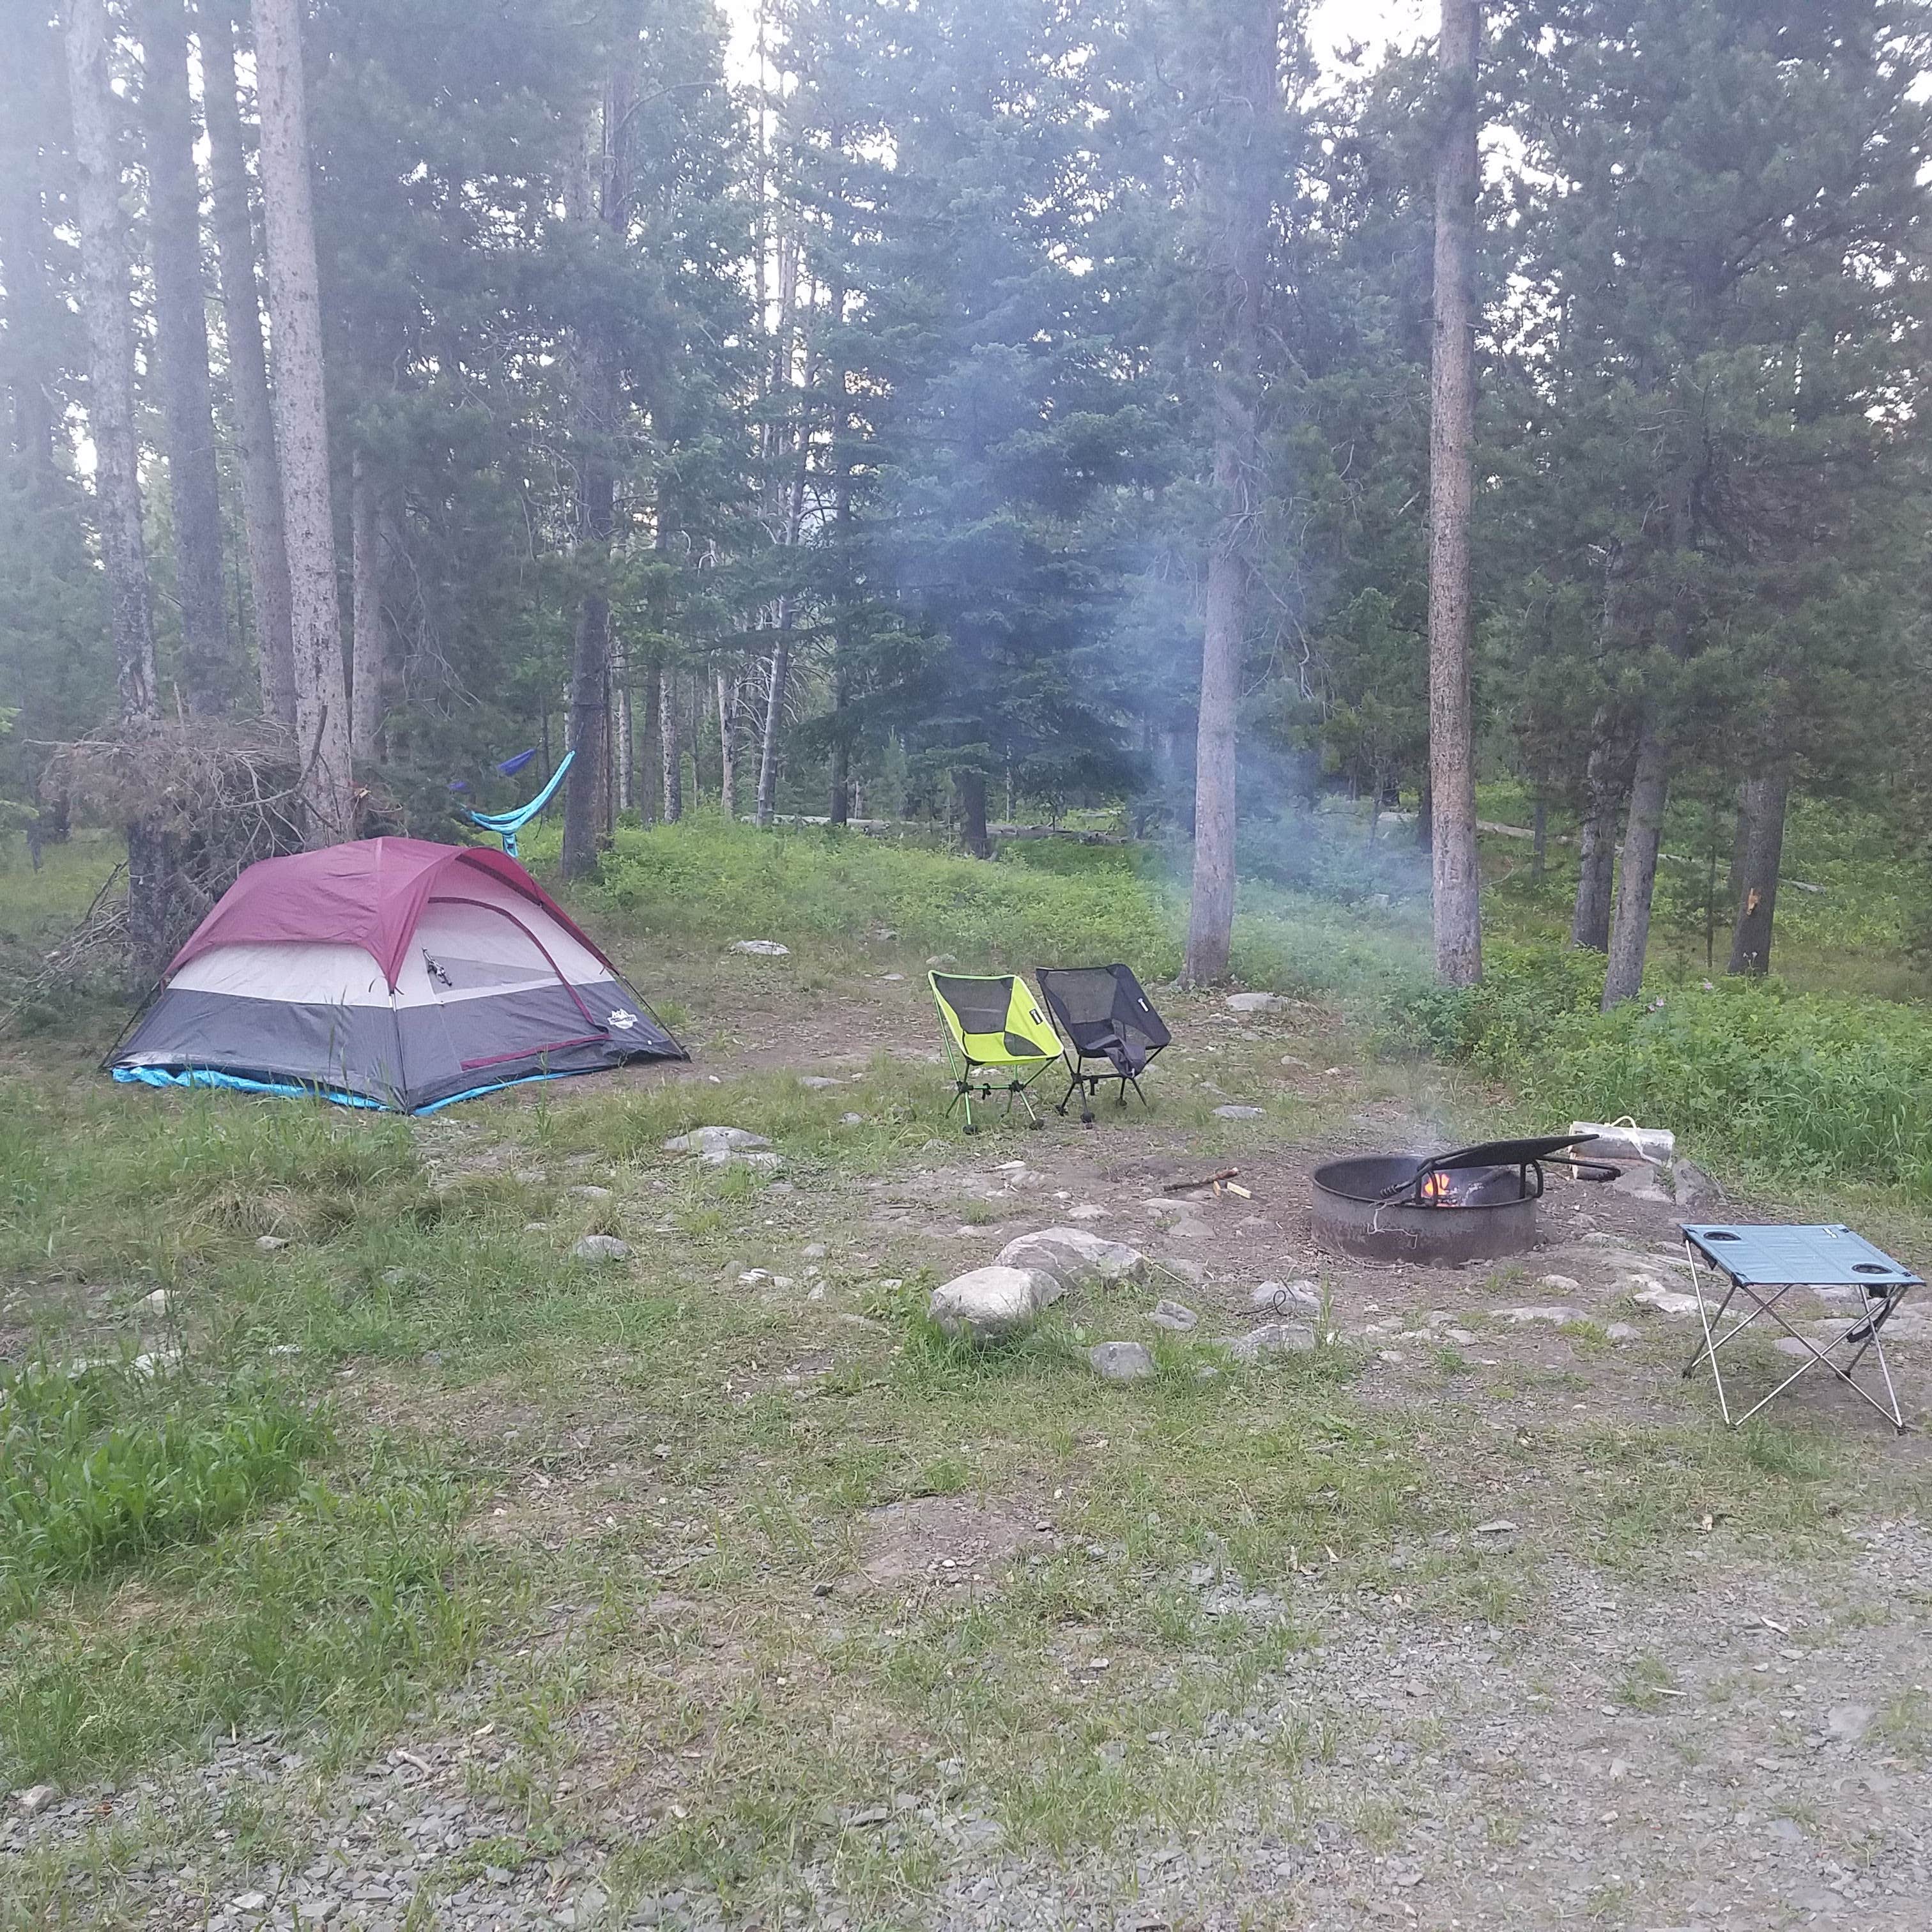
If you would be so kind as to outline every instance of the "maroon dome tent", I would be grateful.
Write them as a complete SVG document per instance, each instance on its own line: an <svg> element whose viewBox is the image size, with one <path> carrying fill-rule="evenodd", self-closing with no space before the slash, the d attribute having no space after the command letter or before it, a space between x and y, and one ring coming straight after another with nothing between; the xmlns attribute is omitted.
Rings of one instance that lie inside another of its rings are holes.
<svg viewBox="0 0 1932 1932"><path fill-rule="evenodd" d="M261 1092L316 1094L342 1103L422 1114L505 1084L602 1070L634 1060L688 1058L609 961L514 859L494 850L386 837L266 860L248 868L211 911L168 968L161 988L109 1063L116 1080L160 1086L219 1085Z"/></svg>

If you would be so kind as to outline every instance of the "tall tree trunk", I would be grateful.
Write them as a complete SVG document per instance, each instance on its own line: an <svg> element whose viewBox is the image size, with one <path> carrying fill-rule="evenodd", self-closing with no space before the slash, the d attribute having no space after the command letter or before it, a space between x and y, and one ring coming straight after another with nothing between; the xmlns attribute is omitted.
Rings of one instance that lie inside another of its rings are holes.
<svg viewBox="0 0 1932 1932"><path fill-rule="evenodd" d="M986 772L976 767L960 767L953 771L952 778L960 820L962 843L968 853L977 859L989 858L992 850L987 824Z"/></svg>
<svg viewBox="0 0 1932 1932"><path fill-rule="evenodd" d="M1211 984L1226 977L1229 962L1235 892L1237 715L1246 614L1248 561L1235 532L1245 526L1238 506L1243 491L1246 436L1224 429L1217 442L1214 472L1216 492L1222 505L1222 528L1210 550L1205 592L1202 668L1197 722L1194 846L1189 924L1182 980L1190 987ZM1246 413L1231 395L1223 397L1222 410Z"/></svg>
<svg viewBox="0 0 1932 1932"><path fill-rule="evenodd" d="M1602 1004L1604 1012L1636 996L1640 990L1646 960L1658 855L1669 788L1670 754L1652 710L1647 707L1640 734L1624 839L1623 861L1609 947L1609 962Z"/></svg>
<svg viewBox="0 0 1932 1932"><path fill-rule="evenodd" d="M1770 969L1774 911L1790 790L1790 778L1782 776L1753 777L1744 787L1742 817L1748 830L1740 875L1737 911L1728 971L1732 974L1762 976Z"/></svg>
<svg viewBox="0 0 1932 1932"><path fill-rule="evenodd" d="M233 682L223 583L222 528L213 417L200 213L200 183L194 155L196 130L188 76L187 19L182 0L137 0L134 19L143 44L142 110L148 174L158 365L172 506L176 588L181 614L182 672L190 707L200 716L220 713L232 700Z"/></svg>
<svg viewBox="0 0 1932 1932"><path fill-rule="evenodd" d="M613 688L615 740L613 758L616 790L616 809L620 814L632 810L634 802L634 750L631 669L627 656L613 660Z"/></svg>
<svg viewBox="0 0 1932 1932"><path fill-rule="evenodd" d="M720 799L723 816L728 822L736 818L737 757L741 725L741 696L744 680L742 662L729 675L722 668L715 674L720 730L721 758Z"/></svg>
<svg viewBox="0 0 1932 1932"><path fill-rule="evenodd" d="M1534 800L1533 808L1532 877L1540 880L1546 873L1547 854L1547 804L1540 790Z"/></svg>
<svg viewBox="0 0 1932 1932"><path fill-rule="evenodd" d="M1210 229L1202 302L1220 329L1214 390L1214 489L1217 526L1208 547L1197 733L1193 865L1183 983L1196 987L1222 980L1228 970L1235 894L1237 718L1250 586L1252 473L1256 460L1255 401L1274 182L1267 156L1280 104L1279 44L1281 14L1277 0L1243 0L1210 17L1219 43L1220 104L1204 134L1216 144L1202 197L1202 211Z"/></svg>
<svg viewBox="0 0 1932 1932"><path fill-rule="evenodd" d="M284 531L289 567L300 786L310 844L324 845L352 836L355 816L346 690L331 500L329 456L298 0L252 0L270 314L275 354L274 419L281 472Z"/></svg>
<svg viewBox="0 0 1932 1932"><path fill-rule="evenodd" d="M1474 626L1471 557L1474 394L1474 227L1478 180L1477 75L1481 28L1481 0L1442 0L1438 64L1442 91L1442 142L1436 164L1430 450L1429 634L1435 956L1437 978L1448 986L1472 986L1481 978L1480 880L1476 820L1472 680Z"/></svg>
<svg viewBox="0 0 1932 1932"><path fill-rule="evenodd" d="M382 534L379 494L363 453L358 449L352 457L351 495L352 672L352 753L357 766L378 761L387 674L386 640L382 601Z"/></svg>
<svg viewBox="0 0 1932 1932"><path fill-rule="evenodd" d="M1585 810L1580 834L1580 874L1570 936L1570 945L1580 949L1608 952L1616 853L1616 818L1618 796L1617 768L1622 761L1610 711L1606 706L1597 713L1586 770Z"/></svg>
<svg viewBox="0 0 1932 1932"><path fill-rule="evenodd" d="M62 365L61 339L64 311L55 292L48 266L51 233L43 200L43 165L37 134L36 97L58 87L52 68L59 58L58 43L48 28L44 10L0 65L0 274L5 285L5 330L0 335L0 387L10 402L10 436L36 495L50 494L58 479L55 452L59 425L59 406L52 380Z"/></svg>
<svg viewBox="0 0 1932 1932"><path fill-rule="evenodd" d="M602 582L580 597L574 631L570 703L572 743L578 754L565 782L562 869L566 878L585 878L595 870L607 778L610 606ZM614 482L608 442L614 428L616 386L614 373L601 352L586 347L579 372L582 453L578 462L578 509L579 544L593 553L597 568L608 562L614 520Z"/></svg>
<svg viewBox="0 0 1932 1932"><path fill-rule="evenodd" d="M770 826L773 817L779 738L782 726L784 694L789 669L791 632L790 603L788 598L782 601L770 666L770 680L762 730L755 809L755 822L760 829Z"/></svg>
<svg viewBox="0 0 1932 1932"><path fill-rule="evenodd" d="M296 720L288 560L284 539L280 481L256 273L256 250L234 58L235 29L224 0L213 0L200 10L198 38L202 60L204 108L209 148L214 229L219 265L228 376L231 390L262 711L292 730Z"/></svg>
<svg viewBox="0 0 1932 1932"><path fill-rule="evenodd" d="M682 758L675 676L668 664L659 673L659 706L664 820L668 824L680 822L682 815Z"/></svg>
<svg viewBox="0 0 1932 1932"><path fill-rule="evenodd" d="M1739 786L1734 823L1732 847L1727 878L1726 897L1735 905L1742 896L1752 827L1752 818L1748 781Z"/></svg>
<svg viewBox="0 0 1932 1932"><path fill-rule="evenodd" d="M579 754L566 780L562 870L566 878L583 878L593 871L608 790L610 614L607 587L602 576L580 598L574 632L571 698L572 741ZM580 341L578 354L577 538L580 548L592 552L600 574L609 562L615 506L614 445L618 428L619 374L615 351L597 324ZM628 70L620 67L612 72L604 91L596 134L596 203L577 210L610 235L621 228L628 180L628 128L632 92Z"/></svg>
<svg viewBox="0 0 1932 1932"><path fill-rule="evenodd" d="M116 105L109 79L109 26L104 0L70 0L65 32L80 241L81 304L88 344L88 423L94 452L94 486L123 720L136 725L159 717L152 620L140 493L131 303L121 212L121 166L113 130ZM151 824L138 817L128 825L129 971L131 987L145 992L166 964L173 880L168 840Z"/></svg>
<svg viewBox="0 0 1932 1932"><path fill-rule="evenodd" d="M644 664L640 674L644 700L643 727L635 751L639 759L650 761L653 767L661 758L661 675L658 655L654 648ZM658 770L639 769L635 786L635 797L641 823L646 826L657 824L660 814L661 782Z"/></svg>

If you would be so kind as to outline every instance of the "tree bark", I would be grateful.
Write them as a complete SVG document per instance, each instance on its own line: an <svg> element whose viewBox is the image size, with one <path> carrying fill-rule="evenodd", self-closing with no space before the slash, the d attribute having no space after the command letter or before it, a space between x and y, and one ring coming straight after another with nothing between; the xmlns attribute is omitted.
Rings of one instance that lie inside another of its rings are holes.
<svg viewBox="0 0 1932 1932"><path fill-rule="evenodd" d="M664 820L668 824L680 822L682 816L682 757L674 675L668 664L659 673L659 706Z"/></svg>
<svg viewBox="0 0 1932 1932"><path fill-rule="evenodd" d="M1223 528L1209 552L1205 596L1202 680L1198 710L1193 866L1183 982L1190 987L1212 984L1225 978L1228 970L1235 894L1237 715L1246 614L1248 561L1235 532L1242 521L1236 506L1242 493L1245 439L1224 432L1217 446L1214 472L1216 494L1225 504Z"/></svg>
<svg viewBox="0 0 1932 1932"><path fill-rule="evenodd" d="M641 675L644 709L638 756L655 761L661 758L661 673L658 655L654 650L644 667ZM647 826L658 822L662 785L658 772L639 770L634 792L641 823Z"/></svg>
<svg viewBox="0 0 1932 1932"><path fill-rule="evenodd" d="M728 676L724 669L716 670L716 680L719 722L721 752L720 798L723 818L728 822L736 818L736 772L741 721L741 696L744 680L742 662Z"/></svg>
<svg viewBox="0 0 1932 1932"><path fill-rule="evenodd" d="M194 154L197 130L188 78L187 20L182 0L138 0L134 19L143 46L142 112L148 176L158 370L172 506L173 545L182 637L181 667L189 707L200 716L214 715L226 709L232 698L232 673L223 581L222 529L213 416L200 215L200 182Z"/></svg>
<svg viewBox="0 0 1932 1932"><path fill-rule="evenodd" d="M351 490L352 675L352 754L356 765L378 762L387 672L382 600L382 536L379 494L363 453L357 450L352 457Z"/></svg>
<svg viewBox="0 0 1932 1932"><path fill-rule="evenodd" d="M627 661L613 660L613 700L615 709L613 763L616 790L616 811L621 814L633 808L634 742L630 668Z"/></svg>
<svg viewBox="0 0 1932 1932"><path fill-rule="evenodd" d="M585 878L596 869L606 778L610 625L609 602L601 584L580 598L574 633L570 704L572 742L578 755L566 779L562 869L566 878ZM614 480L608 444L614 424L616 384L603 355L590 348L581 358L580 407L584 444L578 465L578 511L579 544L595 551L597 568L608 562L614 520Z"/></svg>
<svg viewBox="0 0 1932 1932"><path fill-rule="evenodd" d="M1547 848L1547 801L1539 794L1534 800L1533 808L1532 868L1532 878L1540 880L1544 877L1546 868Z"/></svg>
<svg viewBox="0 0 1932 1932"><path fill-rule="evenodd" d="M1744 785L1742 816L1748 829L1739 881L1739 896L1728 972L1732 974L1761 976L1770 971L1774 911L1790 790L1789 778L1779 776L1752 778Z"/></svg>
<svg viewBox="0 0 1932 1932"><path fill-rule="evenodd" d="M0 274L4 280L6 328L0 336L0 386L10 398L10 437L35 494L50 494L59 477L55 458L61 408L53 380L62 366L61 335L64 314L48 269L51 234L43 199L43 164L39 148L37 94L58 88L50 66L59 58L58 44L38 16L30 28L32 44L16 46L0 66Z"/></svg>
<svg viewBox="0 0 1932 1932"><path fill-rule="evenodd" d="M1609 946L1609 962L1601 1006L1605 1012L1640 993L1646 961L1658 860L1669 788L1670 754L1652 711L1648 708L1640 730L1624 834L1622 872Z"/></svg>
<svg viewBox="0 0 1932 1932"><path fill-rule="evenodd" d="M1476 819L1472 679L1474 622L1471 558L1475 381L1473 266L1475 206L1478 184L1477 74L1481 29L1481 0L1443 0L1438 62L1443 92L1442 143L1436 164L1430 449L1429 639L1432 878L1436 970L1439 981L1452 987L1472 985L1481 978L1480 880Z"/></svg>
<svg viewBox="0 0 1932 1932"><path fill-rule="evenodd" d="M234 58L235 27L221 0L201 8L199 33L216 242L262 711L291 730L296 721L288 562L284 540L281 489L256 272L256 249Z"/></svg>
<svg viewBox="0 0 1932 1932"><path fill-rule="evenodd" d="M960 818L962 844L970 855L983 860L990 856L991 846L987 824L986 773L976 767L956 768L952 776Z"/></svg>
<svg viewBox="0 0 1932 1932"><path fill-rule="evenodd" d="M790 602L788 598L782 604L771 661L770 678L760 743L760 752L754 814L756 824L761 829L769 827L773 818L779 737L782 725L785 688L789 672L791 627Z"/></svg>
<svg viewBox="0 0 1932 1932"><path fill-rule="evenodd" d="M315 249L298 0L252 0L270 316L275 352L274 422L282 481L284 533L290 580L291 625L301 792L310 844L323 846L352 836L355 817L346 686L335 560L317 266Z"/></svg>
<svg viewBox="0 0 1932 1932"><path fill-rule="evenodd" d="M80 236L81 304L88 348L88 417L95 460L94 486L123 720L131 724L154 722L159 716L151 600L142 528L136 428L132 310L121 212L121 166L114 134L115 104L108 75L109 27L104 0L70 0L64 28ZM129 879L127 906L129 984L138 993L152 984L166 963L173 878L168 840L152 825L137 818L126 827Z"/></svg>
<svg viewBox="0 0 1932 1932"><path fill-rule="evenodd" d="M1256 457L1255 404L1274 179L1256 155L1279 111L1279 6L1275 0L1246 0L1214 23L1226 35L1220 84L1223 100L1209 133L1218 140L1202 205L1211 229L1202 296L1204 312L1222 316L1214 394L1214 490L1217 524L1208 548L1200 692L1197 719L1193 868L1182 983L1195 987L1222 980L1228 974L1234 905L1238 711L1246 628L1252 547L1250 476Z"/></svg>
<svg viewBox="0 0 1932 1932"><path fill-rule="evenodd" d="M574 642L571 706L572 741L579 754L566 778L562 868L566 878L584 878L595 869L608 791L610 609L602 576L580 599ZM620 376L616 353L600 328L592 328L578 344L577 538L580 548L593 551L600 574L609 562L615 508L614 445L618 428ZM632 91L625 69L614 70L604 90L596 135L596 202L580 210L612 239L622 226L622 206L628 184L627 132Z"/></svg>
<svg viewBox="0 0 1932 1932"><path fill-rule="evenodd" d="M1593 738L1586 768L1585 812L1580 835L1580 876L1570 938L1573 947L1606 952L1609 949L1616 850L1616 815L1618 792L1616 769L1620 760L1608 707L1599 710L1593 724Z"/></svg>

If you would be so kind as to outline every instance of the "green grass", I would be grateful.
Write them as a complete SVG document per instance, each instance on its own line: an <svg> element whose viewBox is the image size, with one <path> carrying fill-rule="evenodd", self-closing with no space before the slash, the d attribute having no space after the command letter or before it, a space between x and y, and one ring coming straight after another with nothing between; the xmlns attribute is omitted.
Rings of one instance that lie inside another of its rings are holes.
<svg viewBox="0 0 1932 1932"><path fill-rule="evenodd" d="M858 835L803 829L765 832L702 818L676 826L620 831L590 903L628 932L694 937L722 946L736 938L776 938L821 961L849 964L857 952L890 949L916 966L924 956L951 953L964 970L1025 969L1068 961L1127 960L1150 985L1179 971L1186 917L1186 881L1156 849L1016 842L992 864ZM1279 990L1330 994L1364 1006L1422 982L1425 953L1414 927L1369 904L1354 908L1258 882L1245 888L1234 934L1233 970L1244 982Z"/></svg>
<svg viewBox="0 0 1932 1932"><path fill-rule="evenodd" d="M382 1733L469 1665L502 1597L488 1594L481 1569L459 1542L462 1488L416 1453L372 1442L326 1480L305 1480L279 1509L234 1522L205 1544L160 1550L118 1592L96 1582L9 1622L0 1637L0 1776L12 1787L45 1779L62 1785L147 1765L236 1728L291 1726L311 1733L326 1762L338 1762Z"/></svg>
<svg viewBox="0 0 1932 1932"><path fill-rule="evenodd" d="M173 1371L104 1364L78 1371L40 1364L0 1376L0 1604L17 1613L30 1610L49 1582L94 1576L112 1566L217 1530L294 1486L303 1460L322 1441L321 1427L286 1390L259 1379L212 1386Z"/></svg>

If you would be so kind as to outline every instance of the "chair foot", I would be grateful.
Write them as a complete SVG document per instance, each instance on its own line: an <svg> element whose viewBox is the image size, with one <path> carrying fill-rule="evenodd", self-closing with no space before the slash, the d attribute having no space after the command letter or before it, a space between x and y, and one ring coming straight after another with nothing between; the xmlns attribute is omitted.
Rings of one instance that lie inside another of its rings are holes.
<svg viewBox="0 0 1932 1932"><path fill-rule="evenodd" d="M1046 1124L1042 1118L1034 1117L1029 1120L1028 1125L1033 1130L1041 1130Z"/></svg>
<svg viewBox="0 0 1932 1932"><path fill-rule="evenodd" d="M964 1127L964 1132L968 1135L976 1135L980 1131L977 1124L969 1124Z"/></svg>

